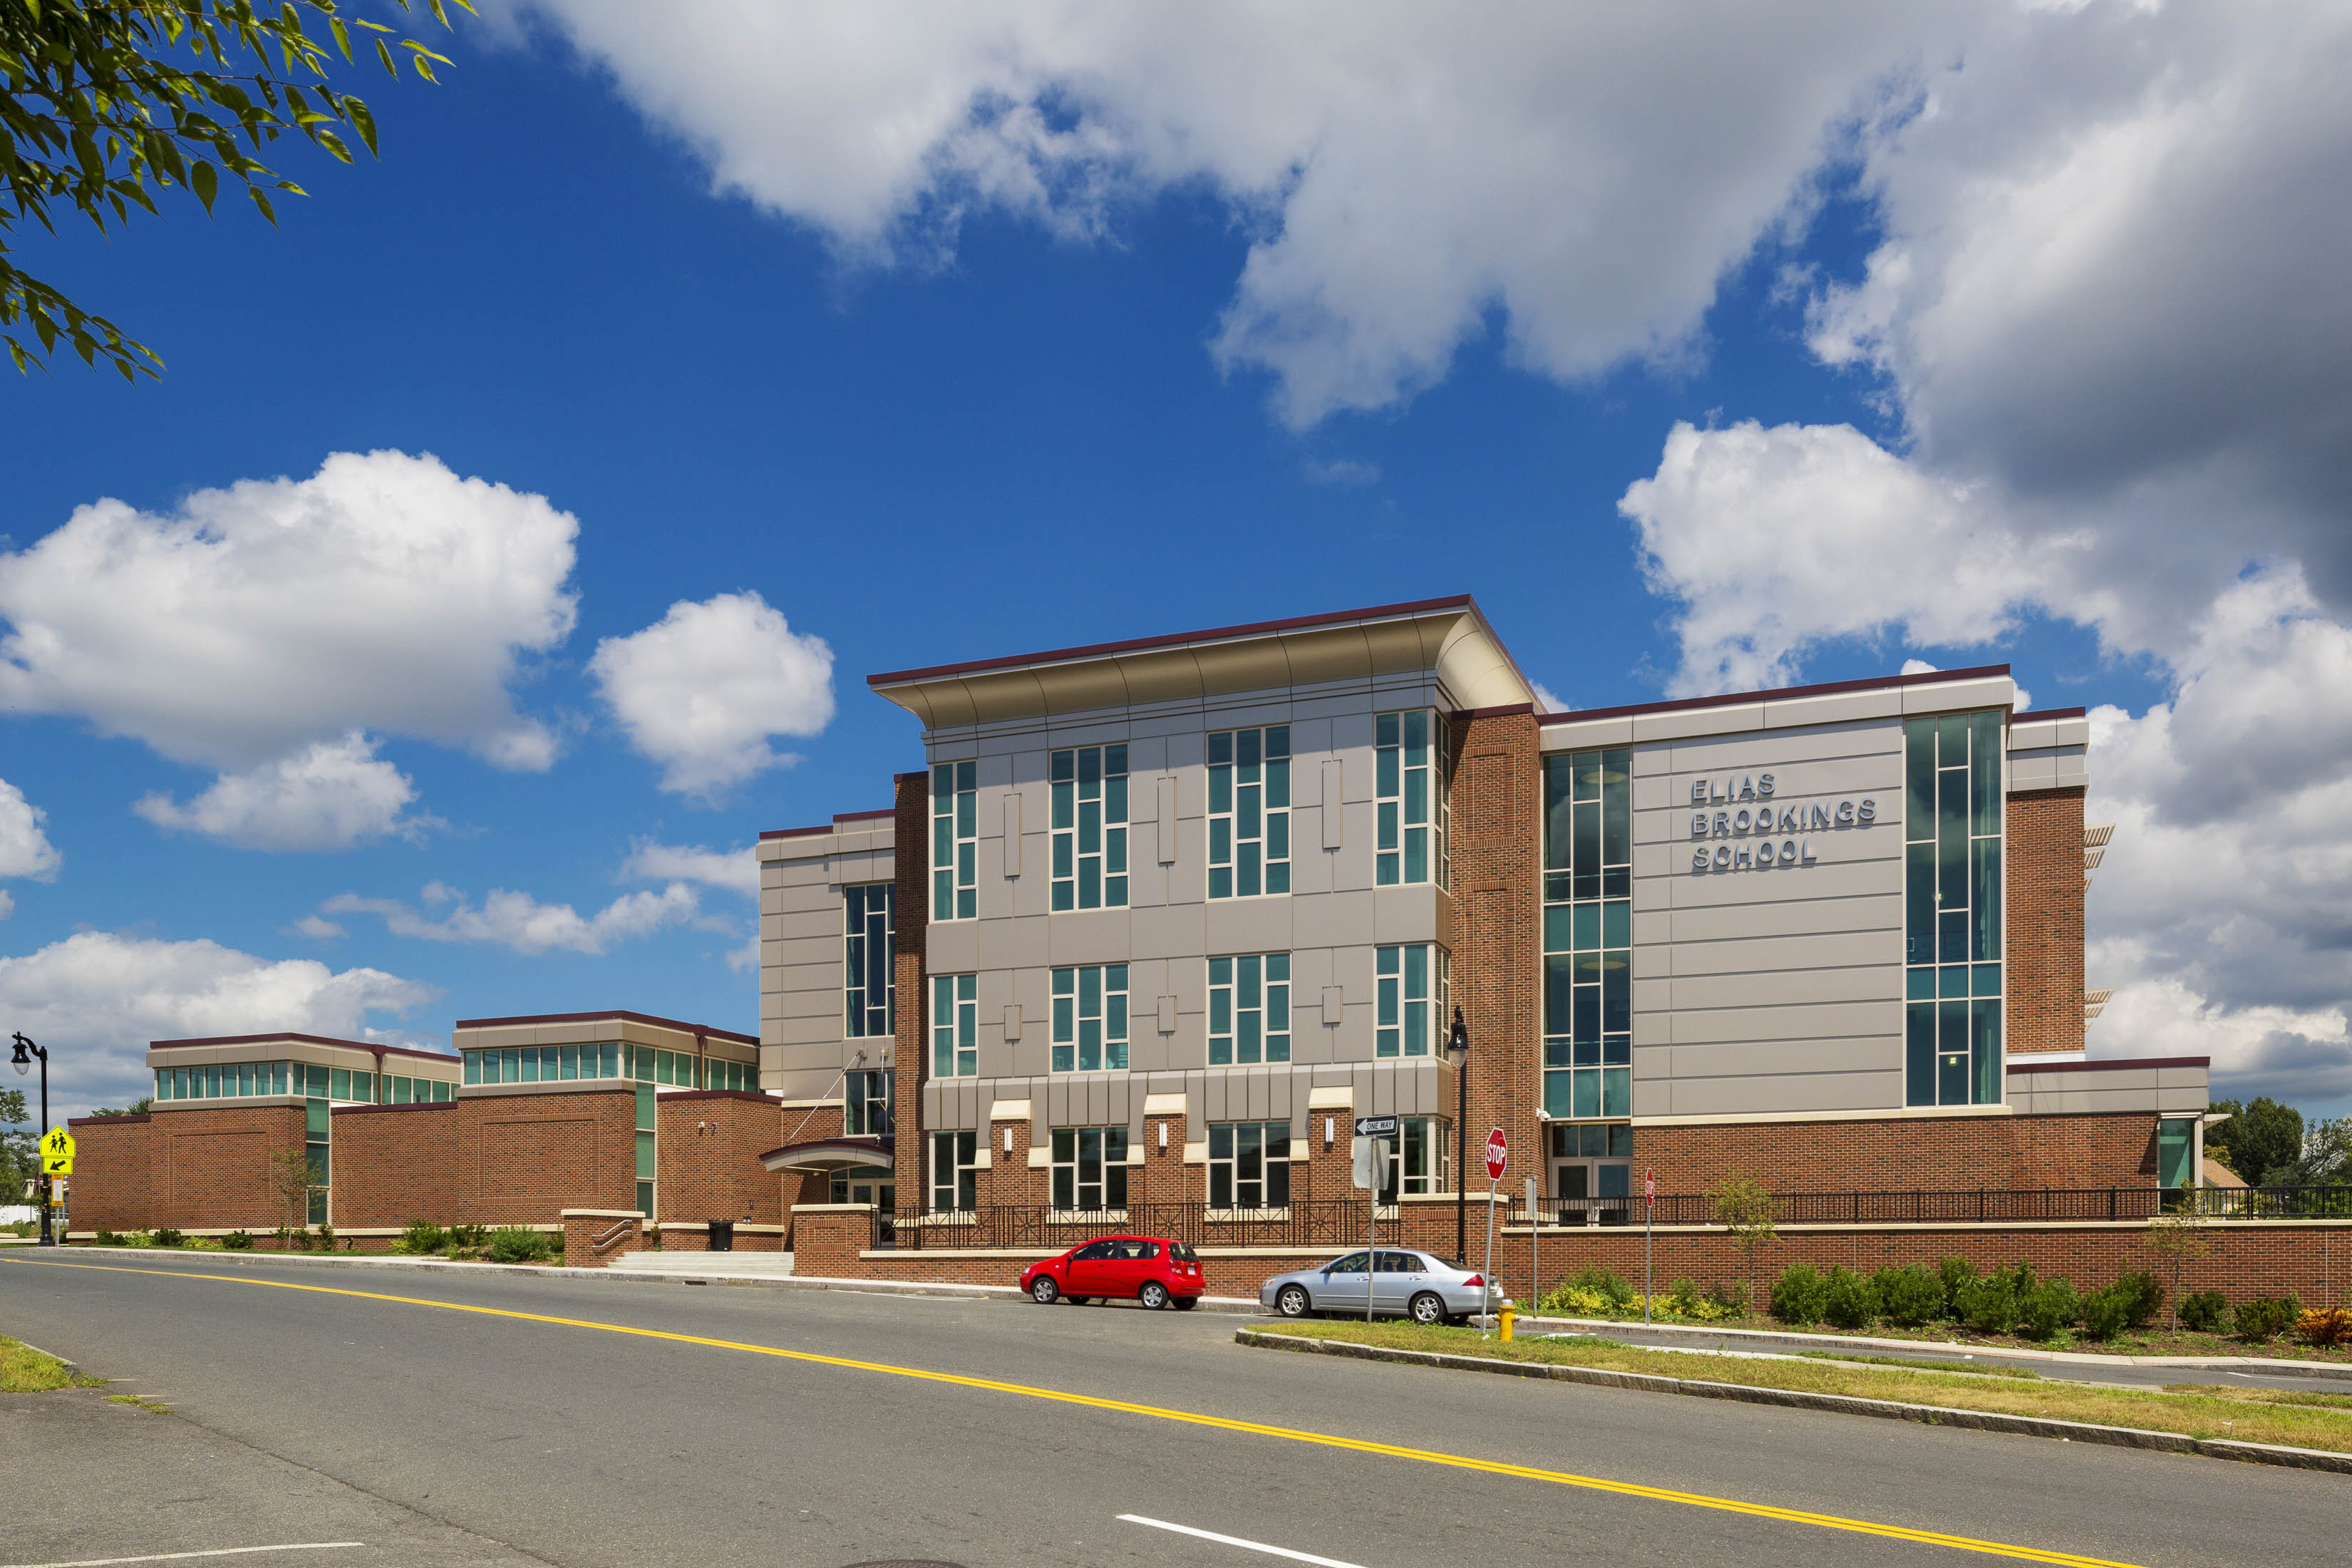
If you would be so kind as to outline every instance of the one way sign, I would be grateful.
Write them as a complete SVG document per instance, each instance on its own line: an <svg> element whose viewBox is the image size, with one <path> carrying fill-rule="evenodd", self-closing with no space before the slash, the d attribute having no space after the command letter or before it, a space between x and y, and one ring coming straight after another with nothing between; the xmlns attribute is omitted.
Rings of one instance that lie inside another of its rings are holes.
<svg viewBox="0 0 2352 1568"><path fill-rule="evenodd" d="M1357 1137L1394 1137L1399 1132L1399 1117L1391 1116L1362 1116L1355 1119L1354 1131Z"/></svg>

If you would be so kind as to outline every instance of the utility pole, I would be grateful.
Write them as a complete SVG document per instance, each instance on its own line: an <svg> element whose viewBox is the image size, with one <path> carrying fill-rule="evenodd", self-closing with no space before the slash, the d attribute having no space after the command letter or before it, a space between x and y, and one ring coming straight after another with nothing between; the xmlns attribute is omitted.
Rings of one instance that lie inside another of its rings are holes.
<svg viewBox="0 0 2352 1568"><path fill-rule="evenodd" d="M12 1036L15 1049L11 1061L20 1074L29 1073L32 1057L37 1057L40 1063L40 1140L45 1141L49 1131L47 1084L47 1052L18 1031ZM40 1173L37 1192L39 1207L40 1246L57 1246L53 1226L52 1211L49 1202L49 1180L45 1168ZM36 1150L37 1159L41 1142L37 1140Z"/></svg>
<svg viewBox="0 0 2352 1568"><path fill-rule="evenodd" d="M1467 1074L1470 1043L1461 1007L1457 1005L1454 1010L1447 1047L1448 1056L1454 1060L1457 1069L1458 1102L1457 1121L1457 1156L1454 1172L1457 1214L1456 1244L1454 1261L1456 1268L1466 1268L1466 1169Z"/></svg>

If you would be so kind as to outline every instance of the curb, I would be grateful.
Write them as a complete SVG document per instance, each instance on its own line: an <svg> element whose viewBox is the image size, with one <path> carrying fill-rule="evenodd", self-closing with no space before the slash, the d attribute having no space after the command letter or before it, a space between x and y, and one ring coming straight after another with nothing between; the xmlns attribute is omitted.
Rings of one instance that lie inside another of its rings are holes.
<svg viewBox="0 0 2352 1568"><path fill-rule="evenodd" d="M688 1284L789 1289L838 1290L870 1294L946 1297L1026 1303L1028 1299L1017 1287L793 1275L672 1273L646 1269L575 1268L548 1265L520 1265L374 1255L187 1251L139 1247L101 1247L82 1244L69 1249L75 1253L136 1258L191 1258L241 1267L280 1266L367 1268L460 1275L496 1274L619 1283ZM1246 1299L1202 1297L1199 1310L1242 1315L1264 1315L1260 1303Z"/></svg>
<svg viewBox="0 0 2352 1568"><path fill-rule="evenodd" d="M1810 1351L1848 1349L1912 1352L1961 1351L1981 1358L2094 1367L2158 1367L2284 1374L2352 1381L2352 1364L2266 1357L2172 1357L2109 1355L2089 1352L1975 1345L1955 1341L1909 1340L1874 1336L1822 1334L1673 1323L1643 1324L1620 1319L1595 1320L1528 1315L1517 1320L1524 1331L1544 1325L1607 1333L1629 1331L1755 1347Z"/></svg>
<svg viewBox="0 0 2352 1568"><path fill-rule="evenodd" d="M21 1347L57 1361L67 1369L69 1378L85 1375L79 1363L45 1350L14 1336L10 1336Z"/></svg>
<svg viewBox="0 0 2352 1568"><path fill-rule="evenodd" d="M1823 1394L1583 1367L1500 1361L1314 1339L1244 1328L1235 1333L1237 1344L1606 1387L1709 1398L2030 1436L2352 1475L2352 1455L2221 1439L2202 1439L2178 1434L1842 1395Z"/></svg>

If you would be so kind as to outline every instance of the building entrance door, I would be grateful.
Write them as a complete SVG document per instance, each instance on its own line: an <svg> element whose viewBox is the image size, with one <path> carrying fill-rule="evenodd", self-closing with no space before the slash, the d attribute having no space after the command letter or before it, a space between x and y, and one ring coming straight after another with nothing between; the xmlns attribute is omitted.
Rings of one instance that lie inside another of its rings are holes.
<svg viewBox="0 0 2352 1568"><path fill-rule="evenodd" d="M885 1169L868 1168L854 1168L835 1173L832 1181L832 1203L875 1204L885 1215L895 1213L895 1173Z"/></svg>
<svg viewBox="0 0 2352 1568"><path fill-rule="evenodd" d="M1563 1218L1566 1223L1627 1224L1630 1213L1631 1162L1583 1158L1554 1161L1553 1195L1564 1200Z"/></svg>

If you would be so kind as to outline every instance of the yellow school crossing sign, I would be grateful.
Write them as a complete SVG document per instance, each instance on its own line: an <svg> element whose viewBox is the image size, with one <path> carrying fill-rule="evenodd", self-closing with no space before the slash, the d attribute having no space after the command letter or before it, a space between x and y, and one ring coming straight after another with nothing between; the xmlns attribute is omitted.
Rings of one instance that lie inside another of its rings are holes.
<svg viewBox="0 0 2352 1568"><path fill-rule="evenodd" d="M44 1175L70 1175L76 1149L75 1140L60 1126L53 1130L45 1136L40 1144Z"/></svg>

